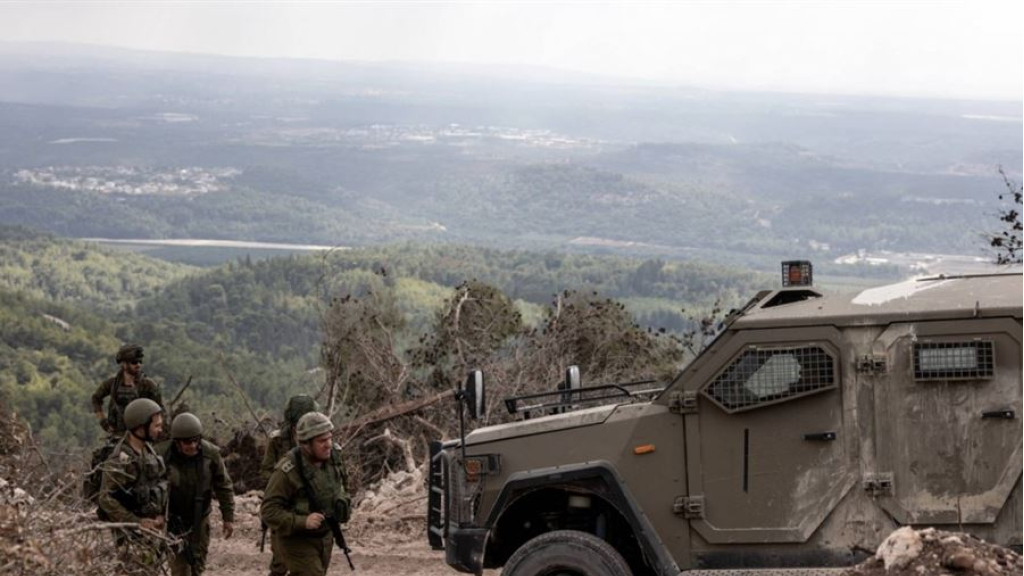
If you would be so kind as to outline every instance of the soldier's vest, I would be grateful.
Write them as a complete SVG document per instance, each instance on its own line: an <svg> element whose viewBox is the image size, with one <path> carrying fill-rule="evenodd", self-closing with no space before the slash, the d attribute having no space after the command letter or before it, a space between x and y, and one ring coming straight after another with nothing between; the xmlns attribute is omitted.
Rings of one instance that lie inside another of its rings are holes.
<svg viewBox="0 0 1024 576"><path fill-rule="evenodd" d="M128 510L141 518L152 518L163 514L167 503L168 491L166 468L162 459L148 443L141 455L136 453L123 444L113 452L114 465L120 466L136 477L132 486L124 486L114 491L113 496Z"/></svg>
<svg viewBox="0 0 1024 576"><path fill-rule="evenodd" d="M336 445L332 450L330 459L324 467L314 466L303 460L300 447L295 447L289 451L287 461L282 461L284 471L297 475L300 482L299 490L295 498L294 509L296 513L305 515L318 510L334 517L341 523L347 522L349 514L345 484L346 480L340 451ZM311 505L304 487L301 483L303 474L318 502Z"/></svg>
<svg viewBox="0 0 1024 576"><path fill-rule="evenodd" d="M126 431L123 416L126 406L132 401L140 397L140 393L141 382L136 382L134 386L130 387L124 386L120 376L118 376L114 381L111 392L111 397L108 409L108 421L114 428L114 433L122 433Z"/></svg>

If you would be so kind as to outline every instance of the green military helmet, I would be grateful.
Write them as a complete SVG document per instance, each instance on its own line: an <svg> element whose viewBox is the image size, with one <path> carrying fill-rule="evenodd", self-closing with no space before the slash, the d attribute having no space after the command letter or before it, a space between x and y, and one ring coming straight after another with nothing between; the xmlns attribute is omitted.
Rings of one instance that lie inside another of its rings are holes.
<svg viewBox="0 0 1024 576"><path fill-rule="evenodd" d="M159 404L152 400L147 398L139 398L130 402L125 408L123 418L126 430L131 430L148 424L153 416L162 412L162 409Z"/></svg>
<svg viewBox="0 0 1024 576"><path fill-rule="evenodd" d="M200 437L203 433L202 423L198 417L190 413L181 413L175 417L171 425L171 430L170 434L172 439L187 439Z"/></svg>
<svg viewBox="0 0 1024 576"><path fill-rule="evenodd" d="M310 395L297 395L290 398L285 413L285 418L291 425L296 425L303 415L312 412L317 412L319 408L315 400Z"/></svg>
<svg viewBox="0 0 1024 576"><path fill-rule="evenodd" d="M296 427L296 436L299 442L305 442L323 434L334 430L333 424L327 416L318 412L312 412L306 414L300 418Z"/></svg>
<svg viewBox="0 0 1024 576"><path fill-rule="evenodd" d="M143 347L137 344L133 344L129 343L122 346L118 351L114 360L119 364L123 362L141 361L144 356L144 352Z"/></svg>

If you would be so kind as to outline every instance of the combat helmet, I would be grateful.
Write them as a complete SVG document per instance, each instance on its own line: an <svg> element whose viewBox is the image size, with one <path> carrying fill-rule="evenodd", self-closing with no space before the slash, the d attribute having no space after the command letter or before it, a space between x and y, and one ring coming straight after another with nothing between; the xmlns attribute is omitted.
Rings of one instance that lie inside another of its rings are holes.
<svg viewBox="0 0 1024 576"><path fill-rule="evenodd" d="M297 395L290 398L284 414L285 420L293 426L297 424L301 417L308 413L319 411L319 407L315 400L310 395Z"/></svg>
<svg viewBox="0 0 1024 576"><path fill-rule="evenodd" d="M170 434L172 439L186 439L201 437L203 432L203 427L199 418L193 414L185 412L176 416L172 422Z"/></svg>
<svg viewBox="0 0 1024 576"><path fill-rule="evenodd" d="M296 438L301 442L305 442L323 434L334 430L333 424L327 416L318 412L310 412L300 418L296 427Z"/></svg>
<svg viewBox="0 0 1024 576"><path fill-rule="evenodd" d="M144 351L143 347L137 344L128 343L122 346L118 351L115 357L116 363L136 361L141 361L144 356Z"/></svg>
<svg viewBox="0 0 1024 576"><path fill-rule="evenodd" d="M163 411L159 404L152 400L147 398L137 398L129 403L125 408L123 418L126 430L132 430L140 426L148 425L153 416Z"/></svg>

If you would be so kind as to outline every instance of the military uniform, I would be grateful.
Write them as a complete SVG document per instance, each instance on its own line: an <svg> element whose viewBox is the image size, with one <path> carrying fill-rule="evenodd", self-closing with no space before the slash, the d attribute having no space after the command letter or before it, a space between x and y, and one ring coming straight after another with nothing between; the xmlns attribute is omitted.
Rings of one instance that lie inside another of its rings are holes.
<svg viewBox="0 0 1024 576"><path fill-rule="evenodd" d="M294 426L303 415L309 412L318 410L318 406L313 398L307 395L297 395L290 398L284 413L284 420L280 428L272 432L261 464L260 471L263 483L265 488L276 465L295 445ZM284 576L288 574L288 570L281 557L276 538L271 536L271 547L272 555L270 569L270 576Z"/></svg>
<svg viewBox="0 0 1024 576"><path fill-rule="evenodd" d="M292 576L322 576L326 574L334 544L332 533L326 521L316 530L307 530L305 524L307 517L314 511L320 511L326 515L333 515L341 524L349 519L350 499L345 488L345 479L339 446L334 445L329 460L319 465L304 456L299 447L293 448L277 463L266 488L261 509L261 517L271 528L283 561ZM300 465L318 502L311 504L299 469Z"/></svg>
<svg viewBox="0 0 1024 576"><path fill-rule="evenodd" d="M141 454L133 449L127 439L128 431L102 466L102 477L98 499L100 518L114 522L137 523L146 518L154 518L163 515L167 500L167 474L163 461L150 444L146 443ZM130 558L130 564L145 573L150 572L162 563L164 550L160 541L135 533L117 532L116 540L125 558Z"/></svg>
<svg viewBox="0 0 1024 576"><path fill-rule="evenodd" d="M232 482L217 446L203 439L197 455L190 457L179 452L173 441L167 440L158 445L155 451L163 457L168 469L169 496L168 525L169 532L178 537L183 537L191 552L194 565L189 563L188 554L183 550L171 559L171 571L173 576L199 576L205 569L210 539L209 515L211 511L213 497L216 496L223 522L234 522L234 498Z"/></svg>
<svg viewBox="0 0 1024 576"><path fill-rule="evenodd" d="M146 443L142 453L137 452L127 443L127 433L104 464L98 503L105 516L112 522L138 522L143 518L154 518L163 514L167 496L167 479L166 468L163 461L150 444Z"/></svg>
<svg viewBox="0 0 1024 576"><path fill-rule="evenodd" d="M133 400L140 398L148 398L163 406L161 388L153 381L143 375L136 379L133 386L125 386L123 371L119 371L116 375L102 382L91 397L93 412L102 412L104 399L110 395L111 399L107 413L107 422L113 429L112 434L119 434L125 431L123 412L126 406Z"/></svg>

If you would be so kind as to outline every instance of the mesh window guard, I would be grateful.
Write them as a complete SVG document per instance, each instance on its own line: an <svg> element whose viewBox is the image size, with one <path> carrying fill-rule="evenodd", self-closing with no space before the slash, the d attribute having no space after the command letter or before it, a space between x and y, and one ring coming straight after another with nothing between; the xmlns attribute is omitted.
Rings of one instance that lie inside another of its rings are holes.
<svg viewBox="0 0 1024 576"><path fill-rule="evenodd" d="M913 359L914 377L918 380L958 380L991 378L994 374L994 350L992 341L976 341L962 342L923 342L915 343L913 349Z"/></svg>
<svg viewBox="0 0 1024 576"><path fill-rule="evenodd" d="M705 389L705 394L730 412L754 408L832 388L836 385L834 358L823 348L816 346L794 348L749 349L738 358Z"/></svg>

